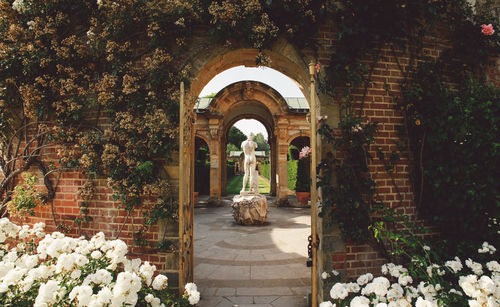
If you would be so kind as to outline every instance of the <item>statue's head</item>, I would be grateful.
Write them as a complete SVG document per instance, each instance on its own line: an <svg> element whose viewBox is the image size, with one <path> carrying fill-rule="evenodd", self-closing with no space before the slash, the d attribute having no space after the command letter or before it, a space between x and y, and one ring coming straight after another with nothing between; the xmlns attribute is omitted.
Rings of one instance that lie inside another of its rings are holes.
<svg viewBox="0 0 500 307"><path fill-rule="evenodd" d="M248 137L248 139L253 140L255 136L256 135L252 132L251 131Z"/></svg>

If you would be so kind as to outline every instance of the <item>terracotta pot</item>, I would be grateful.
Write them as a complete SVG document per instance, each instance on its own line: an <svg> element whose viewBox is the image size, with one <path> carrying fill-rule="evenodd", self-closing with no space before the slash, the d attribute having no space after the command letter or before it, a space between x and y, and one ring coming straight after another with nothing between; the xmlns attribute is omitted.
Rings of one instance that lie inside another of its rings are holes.
<svg viewBox="0 0 500 307"><path fill-rule="evenodd" d="M296 196L299 202L303 204L303 205L307 205L308 203L310 192L296 192Z"/></svg>
<svg viewBox="0 0 500 307"><path fill-rule="evenodd" d="M194 197L193 201L194 199L194 203L196 203L199 193L200 192L194 192Z"/></svg>

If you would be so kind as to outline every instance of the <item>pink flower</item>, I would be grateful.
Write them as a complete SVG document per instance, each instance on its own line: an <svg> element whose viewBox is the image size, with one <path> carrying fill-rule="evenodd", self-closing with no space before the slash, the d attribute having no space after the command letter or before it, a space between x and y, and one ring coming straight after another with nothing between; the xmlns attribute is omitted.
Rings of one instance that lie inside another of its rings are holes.
<svg viewBox="0 0 500 307"><path fill-rule="evenodd" d="M493 35L495 31L494 30L492 24L487 24L489 25L484 24L480 26L482 27L482 33L485 35L489 35L487 36Z"/></svg>
<svg viewBox="0 0 500 307"><path fill-rule="evenodd" d="M317 116L317 122L320 123L327 120L328 118L328 116L327 115L323 115L321 116Z"/></svg>
<svg viewBox="0 0 500 307"><path fill-rule="evenodd" d="M305 146L305 148L304 146L299 154L299 159L305 158L310 156L309 155L312 153L312 148L308 147L310 146Z"/></svg>
<svg viewBox="0 0 500 307"><path fill-rule="evenodd" d="M319 73L320 71L320 67L321 69L320 64L317 64L315 65L316 73Z"/></svg>

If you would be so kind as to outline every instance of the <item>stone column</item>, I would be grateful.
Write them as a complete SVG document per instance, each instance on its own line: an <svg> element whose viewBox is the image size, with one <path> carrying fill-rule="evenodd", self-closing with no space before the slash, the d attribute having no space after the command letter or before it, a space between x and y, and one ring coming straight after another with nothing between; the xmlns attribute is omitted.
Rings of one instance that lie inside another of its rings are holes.
<svg viewBox="0 0 500 307"><path fill-rule="evenodd" d="M210 141L209 147L210 149L210 199L215 201L220 200L221 196L221 161L220 157L221 143L221 137L219 131L219 120L215 118L209 119Z"/></svg>
<svg viewBox="0 0 500 307"><path fill-rule="evenodd" d="M287 165L288 145L287 139L288 133L288 128L289 124L288 120L284 118L278 119L277 131L278 129L277 138L277 155L278 159L277 163L278 171L278 189L277 198L278 202L281 200L287 199L288 195Z"/></svg>
<svg viewBox="0 0 500 307"><path fill-rule="evenodd" d="M274 196L278 195L277 194L277 185L276 181L277 169L277 150L276 137L272 135L269 136L270 152L270 158L269 156L270 162L270 194Z"/></svg>
<svg viewBox="0 0 500 307"><path fill-rule="evenodd" d="M226 135L225 135L221 137L220 148L221 157L220 161L221 161L220 167L221 177L221 195L227 195L227 150L226 152L227 144L227 139Z"/></svg>

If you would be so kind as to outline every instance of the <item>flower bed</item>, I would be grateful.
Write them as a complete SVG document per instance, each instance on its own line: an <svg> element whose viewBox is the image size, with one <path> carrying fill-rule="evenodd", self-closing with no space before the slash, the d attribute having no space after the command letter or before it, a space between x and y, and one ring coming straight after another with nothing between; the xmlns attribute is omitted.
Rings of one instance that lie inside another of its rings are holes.
<svg viewBox="0 0 500 307"><path fill-rule="evenodd" d="M184 297L178 298L168 290L168 278L161 274L155 275L156 267L139 259L127 259L128 247L122 240L107 240L102 232L89 239L67 237L59 232L45 235L43 222L36 224L31 228L26 225L21 227L11 222L6 218L1 218L0 226L0 305L5 306L154 306L185 306L198 304L200 296L194 283L186 283Z"/></svg>
<svg viewBox="0 0 500 307"><path fill-rule="evenodd" d="M369 306L384 307L408 307L412 306L421 307L448 306L492 307L500 306L500 265L496 260L492 260L497 250L485 241L478 251L480 262L476 262L469 258L463 262L457 257L440 265L430 262L430 247L424 246L424 257L415 257L409 265L410 269L391 263L386 264L382 266L382 274L387 276L375 277L370 273L359 276L355 282L343 283L335 283L331 289L330 295L334 302L326 301L321 303L320 307L344 306L359 307ZM335 270L333 275L325 272L321 275L324 279L335 278L338 274Z"/></svg>

